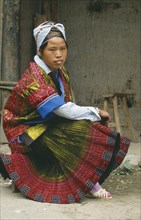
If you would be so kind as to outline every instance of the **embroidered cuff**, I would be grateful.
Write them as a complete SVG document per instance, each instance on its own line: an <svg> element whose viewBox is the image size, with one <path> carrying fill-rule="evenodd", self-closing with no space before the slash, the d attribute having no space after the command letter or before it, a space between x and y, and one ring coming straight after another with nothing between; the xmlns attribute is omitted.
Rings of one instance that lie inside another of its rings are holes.
<svg viewBox="0 0 141 220"><path fill-rule="evenodd" d="M56 95L53 95L48 98L42 102L37 106L37 110L39 114L40 114L43 119L44 119L53 111L64 104L65 104L64 100L58 95L54 94Z"/></svg>

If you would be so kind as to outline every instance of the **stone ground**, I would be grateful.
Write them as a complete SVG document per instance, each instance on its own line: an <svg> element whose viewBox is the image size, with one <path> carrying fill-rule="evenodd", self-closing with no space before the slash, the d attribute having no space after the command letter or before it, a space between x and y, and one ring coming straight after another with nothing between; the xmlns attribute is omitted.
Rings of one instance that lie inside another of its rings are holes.
<svg viewBox="0 0 141 220"><path fill-rule="evenodd" d="M4 181L0 177L0 220L25 220L23 219L32 220L45 220L43 219L50 220L106 220L137 220L141 219L141 161L140 155L141 148L140 141L137 143L131 143L131 145L128 154L120 168L116 170L116 172L111 174L107 181L102 185L113 194L113 198L111 200L93 199L86 198L79 203L75 204L63 205L43 203L33 201L26 198L19 193L14 192L12 184L8 180ZM4 153L8 153L8 148L4 147L0 150Z"/></svg>

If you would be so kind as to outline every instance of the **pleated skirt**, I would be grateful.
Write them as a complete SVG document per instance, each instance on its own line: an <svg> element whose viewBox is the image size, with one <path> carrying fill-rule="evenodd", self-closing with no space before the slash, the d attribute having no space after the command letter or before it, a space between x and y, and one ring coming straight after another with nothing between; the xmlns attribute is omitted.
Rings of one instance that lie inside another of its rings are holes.
<svg viewBox="0 0 141 220"><path fill-rule="evenodd" d="M55 203L61 204L74 203L80 201L93 187L98 181L101 185L114 169L115 169L121 164L127 153L130 142L127 138L120 136L120 134L96 122L92 122L85 120L74 121L63 118L55 124L55 123L49 125L46 131L35 141L29 146L29 152L25 154L20 153L16 153L8 155L6 154L2 155L2 159L6 169L8 172L10 177L22 194L31 199L42 202Z"/></svg>

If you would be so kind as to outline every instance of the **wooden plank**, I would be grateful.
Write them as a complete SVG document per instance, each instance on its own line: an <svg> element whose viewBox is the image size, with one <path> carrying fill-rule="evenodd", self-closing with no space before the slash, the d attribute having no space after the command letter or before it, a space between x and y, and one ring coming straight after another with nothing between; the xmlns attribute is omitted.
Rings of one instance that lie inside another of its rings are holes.
<svg viewBox="0 0 141 220"><path fill-rule="evenodd" d="M115 95L113 96L122 97L127 95L127 93L121 93L117 92L113 94Z"/></svg>
<svg viewBox="0 0 141 220"><path fill-rule="evenodd" d="M17 82L5 81L0 81L0 86L14 86L18 83Z"/></svg>
<svg viewBox="0 0 141 220"><path fill-rule="evenodd" d="M130 114L128 108L127 103L125 95L122 99L123 110L124 112L126 121L131 135L131 140L135 142L137 142L137 138L136 135L132 122Z"/></svg>
<svg viewBox="0 0 141 220"><path fill-rule="evenodd" d="M105 98L111 98L115 95L111 94L103 94L102 97Z"/></svg>
<svg viewBox="0 0 141 220"><path fill-rule="evenodd" d="M0 84L0 90L11 90L9 91L13 90L13 87L7 86L1 86Z"/></svg>

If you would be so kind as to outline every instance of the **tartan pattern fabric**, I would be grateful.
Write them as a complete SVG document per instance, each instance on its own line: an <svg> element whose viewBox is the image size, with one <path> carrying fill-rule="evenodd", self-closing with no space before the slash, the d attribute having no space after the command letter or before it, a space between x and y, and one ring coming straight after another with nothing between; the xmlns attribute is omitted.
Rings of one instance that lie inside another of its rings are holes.
<svg viewBox="0 0 141 220"><path fill-rule="evenodd" d="M104 160L106 160L110 161L111 157L112 157L112 153L108 151L105 150L102 156Z"/></svg>
<svg viewBox="0 0 141 220"><path fill-rule="evenodd" d="M30 149L31 148L27 146L26 147L24 143L21 143L17 140L19 139L15 139L13 142L9 143L9 146L11 150L11 153L25 153L29 151Z"/></svg>
<svg viewBox="0 0 141 220"><path fill-rule="evenodd" d="M21 191L23 195L27 195L30 189L25 183L20 189L20 191Z"/></svg>
<svg viewBox="0 0 141 220"><path fill-rule="evenodd" d="M15 182L20 178L19 174L15 171L9 174L11 179Z"/></svg>
<svg viewBox="0 0 141 220"><path fill-rule="evenodd" d="M10 156L6 155L3 159L3 163L6 165L11 164L11 160Z"/></svg>
<svg viewBox="0 0 141 220"><path fill-rule="evenodd" d="M75 203L75 199L73 195L71 194L69 194L68 197L68 203Z"/></svg>
<svg viewBox="0 0 141 220"><path fill-rule="evenodd" d="M89 179L86 183L86 187L89 187L87 188L92 189L94 185L94 183L90 180Z"/></svg>
<svg viewBox="0 0 141 220"><path fill-rule="evenodd" d="M112 144L117 142L109 142L109 138L116 138L117 136L112 130L97 123L93 123L85 120L75 121L64 119L58 123L58 126L51 125L38 141L31 146L31 153L25 154L27 155L21 154L3 155L2 158L6 168L9 174L19 190L27 197L37 201L61 204L64 204L77 202L83 198L87 192L91 190L93 186L100 178L107 169L110 162L110 159L117 146ZM113 169L120 165L128 150L129 142L126 138L122 137L120 139L120 147L115 156L115 160L113 164ZM42 162L39 167L40 155L44 155L41 160ZM36 152L39 162L36 157L34 157ZM46 163L48 159L50 159L50 163ZM33 148L38 151L32 152ZM62 133L62 138L58 138Z"/></svg>
<svg viewBox="0 0 141 220"><path fill-rule="evenodd" d="M40 194L36 194L34 198L34 200L42 202L44 199L44 195Z"/></svg>

